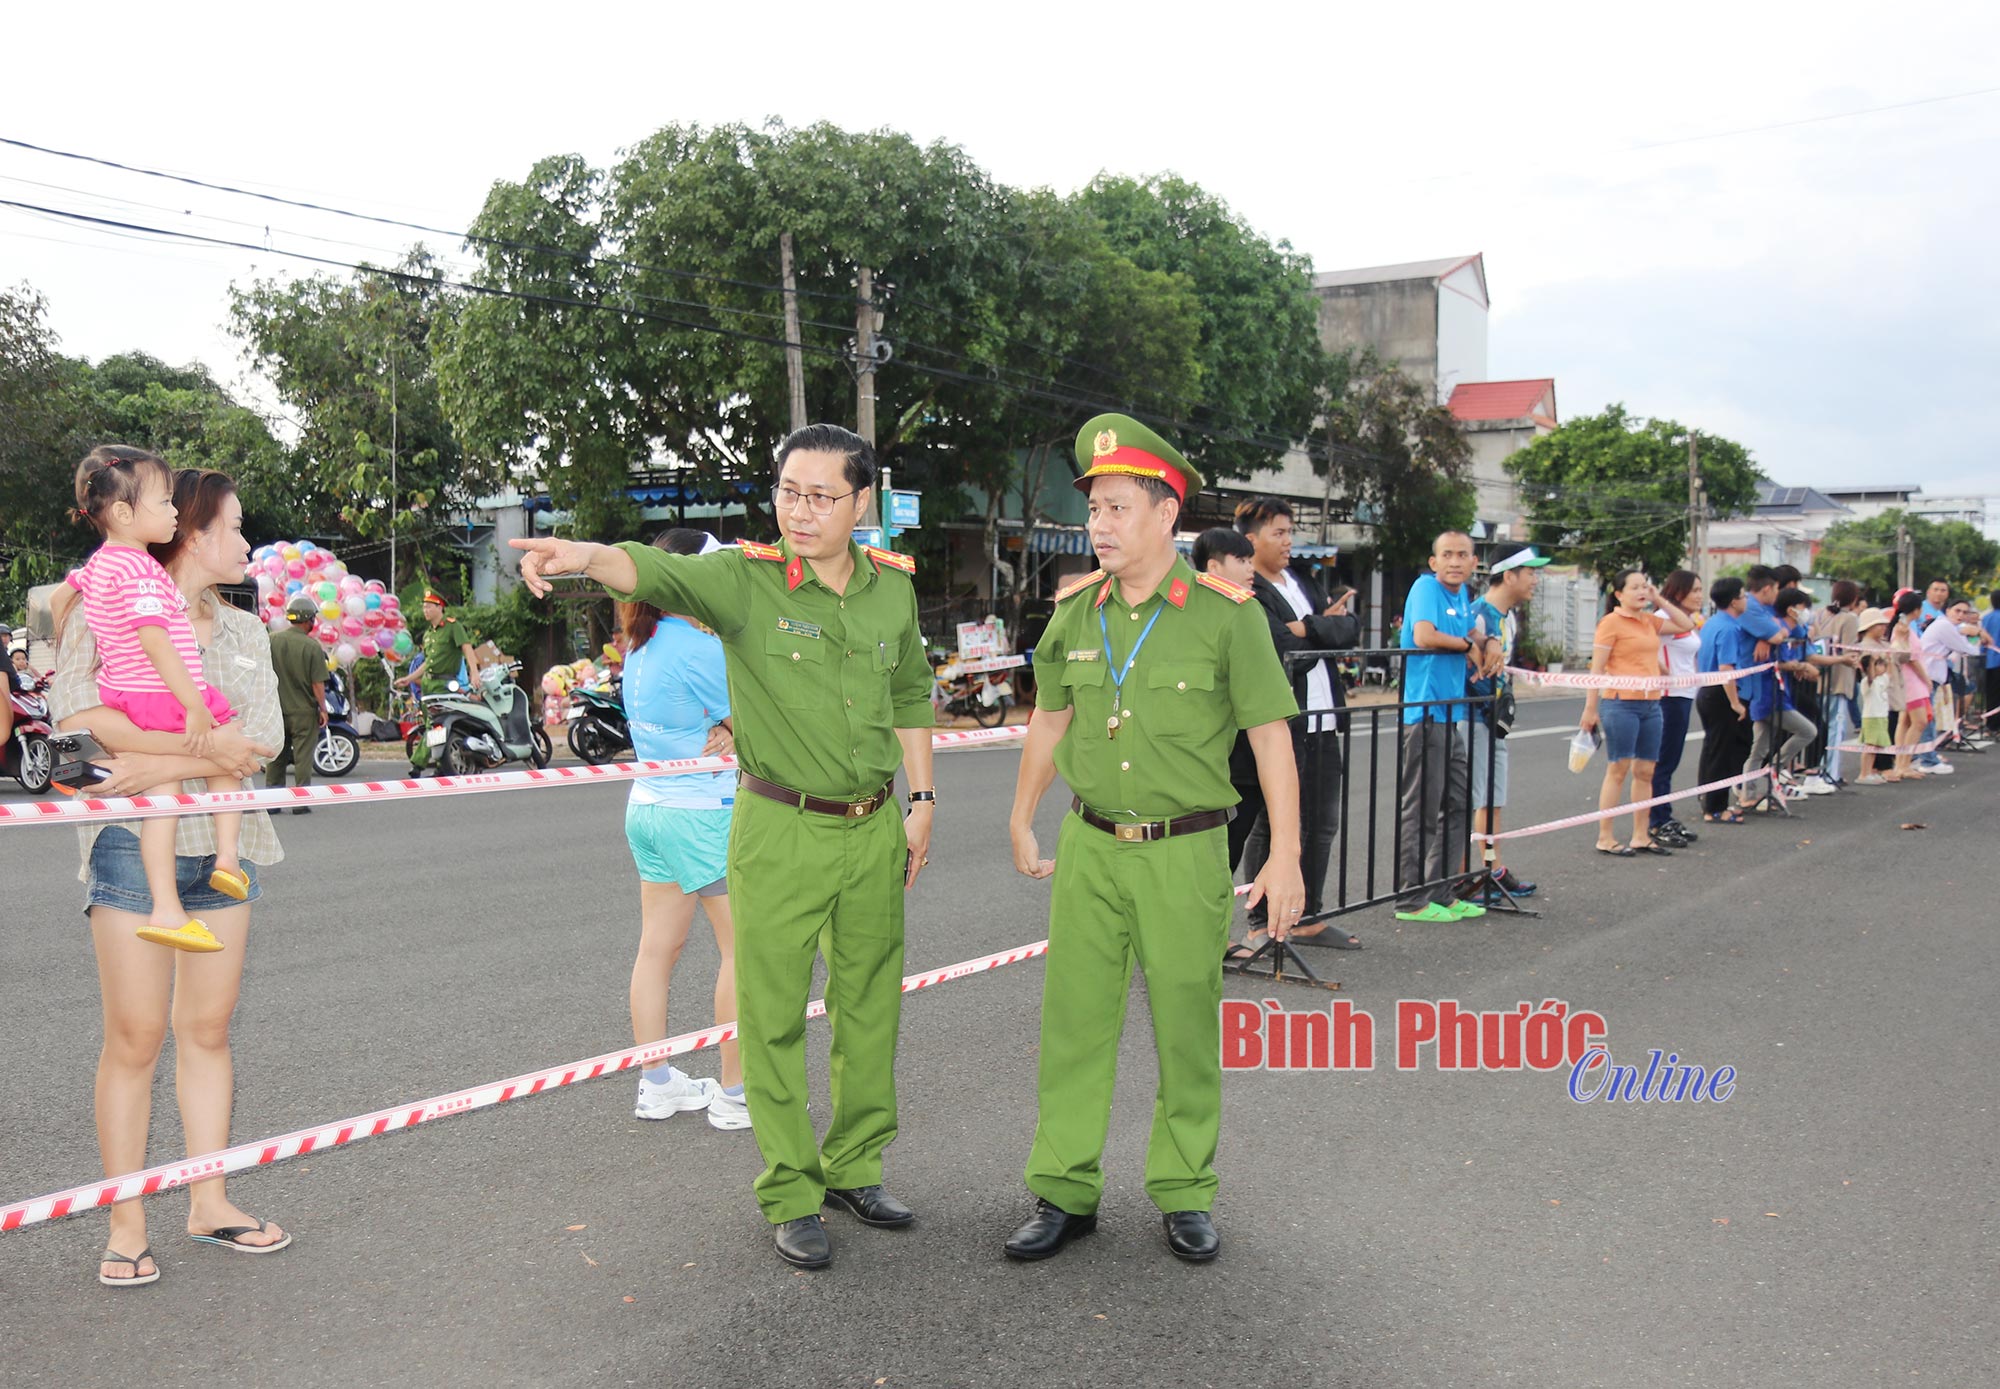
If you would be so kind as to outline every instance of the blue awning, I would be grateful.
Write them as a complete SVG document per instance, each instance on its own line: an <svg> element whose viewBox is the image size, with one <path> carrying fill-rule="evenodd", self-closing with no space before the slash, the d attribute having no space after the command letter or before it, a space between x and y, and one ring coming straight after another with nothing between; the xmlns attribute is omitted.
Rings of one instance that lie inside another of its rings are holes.
<svg viewBox="0 0 2000 1389"><path fill-rule="evenodd" d="M1085 555L1094 553L1086 529L1078 527L1038 527L1030 537L1029 550L1034 553L1065 555Z"/></svg>
<svg viewBox="0 0 2000 1389"><path fill-rule="evenodd" d="M754 495L760 490L760 484L746 481L731 483L704 485L675 483L641 485L625 489L625 496L644 507L671 504L706 504L730 502ZM557 509L546 494L524 499L523 508L532 513Z"/></svg>

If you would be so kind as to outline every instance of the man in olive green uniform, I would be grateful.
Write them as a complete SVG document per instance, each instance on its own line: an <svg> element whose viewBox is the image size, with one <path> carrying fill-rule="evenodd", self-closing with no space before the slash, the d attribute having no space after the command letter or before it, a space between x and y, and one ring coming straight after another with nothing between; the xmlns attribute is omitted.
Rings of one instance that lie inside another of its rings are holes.
<svg viewBox="0 0 2000 1389"><path fill-rule="evenodd" d="M1209 1260L1220 1248L1211 1220L1221 1099L1219 965L1234 907L1225 826L1234 803L1228 760L1237 730L1247 729L1268 809L1272 855L1252 886L1250 903L1268 898L1271 934L1284 940L1303 909L1296 771L1287 721L1299 711L1260 609L1248 590L1191 569L1172 545L1181 505L1204 485L1199 475L1167 441L1124 416L1091 420L1078 437L1079 487L1089 494L1089 532L1102 569L1066 586L1035 655L1037 706L1023 753L1010 828L1017 869L1034 877L1054 876L1040 1043L1037 1125L1025 1175L1038 1209L1004 1246L1014 1259L1044 1259L1095 1227L1118 1048L1134 962L1144 971L1160 1070L1144 1187L1162 1214L1168 1247L1184 1260ZM1041 859L1032 824L1036 808L1058 770L1074 794L1053 861Z"/></svg>
<svg viewBox="0 0 2000 1389"><path fill-rule="evenodd" d="M702 621L724 641L741 779L726 866L736 921L736 982L744 1084L757 1141L767 1165L754 1186L782 1258L803 1267L822 1267L832 1257L819 1210L831 1203L878 1227L907 1226L915 1215L883 1189L881 1153L897 1132L893 1063L900 1015L905 890L922 871L936 799L932 779L930 673L919 633L911 559L852 543L874 477L874 450L855 433L823 423L795 431L782 446L773 506L784 537L779 547L746 542L707 555L683 556L636 544L608 547L553 540L515 541L530 590L545 594L548 574L581 573L625 601L635 598ZM803 1029L816 949L827 957L832 1115L824 1143L816 1143L808 1108ZM906 821L890 813L897 765L905 766L913 805Z"/></svg>
<svg viewBox="0 0 2000 1389"><path fill-rule="evenodd" d="M407 678L405 684L425 696L446 694L462 660L468 673L469 689L476 689L479 671L472 637L454 615L450 615L444 598L434 590L427 590L421 607L427 626L421 646L423 657L422 666ZM420 773L428 766L429 746L425 738L419 737L412 753L412 775Z"/></svg>
<svg viewBox="0 0 2000 1389"><path fill-rule="evenodd" d="M309 786L313 769L313 753L326 720L325 704L326 652L309 631L319 610L311 598L294 597L286 607L287 627L270 635L272 665L277 681L284 731L282 745L266 767L266 786L284 787L288 763L294 767L297 786ZM293 807L294 815L311 813L308 806Z"/></svg>

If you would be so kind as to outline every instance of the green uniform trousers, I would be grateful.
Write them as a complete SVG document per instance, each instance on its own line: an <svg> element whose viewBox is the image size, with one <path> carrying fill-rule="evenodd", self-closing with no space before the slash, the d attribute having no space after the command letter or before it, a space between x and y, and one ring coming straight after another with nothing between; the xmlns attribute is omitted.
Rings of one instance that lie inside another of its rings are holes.
<svg viewBox="0 0 2000 1389"><path fill-rule="evenodd" d="M904 877L907 843L893 802L864 819L841 819L740 792L734 804L727 878L734 916L738 1021L745 1092L765 1169L754 1184L761 1209L773 1225L819 1212L826 1187L853 1188L881 1182L881 1153L897 1134L894 1064L900 1017L904 932ZM807 1104L805 1018L817 952L827 960L826 1004L831 1030L831 1119L823 1142L816 1142Z"/></svg>
<svg viewBox="0 0 2000 1389"><path fill-rule="evenodd" d="M1159 1076L1145 1171L1145 1191L1162 1212L1210 1210L1217 1185L1214 1169L1221 1109L1220 1025L1221 956L1234 903L1224 827L1151 842L1122 842L1068 814L1058 835L1040 1035L1037 1126L1024 1177L1033 1194L1074 1215L1094 1214L1104 1191L1101 1161L1109 1121L1119 1046L1135 960L1145 975Z"/></svg>
<svg viewBox="0 0 2000 1389"><path fill-rule="evenodd" d="M301 787L311 785L313 770L313 753L322 732L316 710L299 716L287 710L283 717L284 732L281 746L266 765L266 787L283 787L286 783L286 769L289 764L294 768L296 784Z"/></svg>

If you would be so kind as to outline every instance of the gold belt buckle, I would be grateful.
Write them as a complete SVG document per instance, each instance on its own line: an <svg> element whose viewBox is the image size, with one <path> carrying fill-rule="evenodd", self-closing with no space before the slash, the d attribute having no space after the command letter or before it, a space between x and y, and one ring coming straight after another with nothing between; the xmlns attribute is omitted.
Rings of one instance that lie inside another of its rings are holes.
<svg viewBox="0 0 2000 1389"><path fill-rule="evenodd" d="M1131 824L1119 823L1114 828L1116 839L1126 842L1145 842L1147 824Z"/></svg>
<svg viewBox="0 0 2000 1389"><path fill-rule="evenodd" d="M851 814L856 818L861 818L866 816L872 808L872 797L870 801L862 801L851 803L850 808Z"/></svg>

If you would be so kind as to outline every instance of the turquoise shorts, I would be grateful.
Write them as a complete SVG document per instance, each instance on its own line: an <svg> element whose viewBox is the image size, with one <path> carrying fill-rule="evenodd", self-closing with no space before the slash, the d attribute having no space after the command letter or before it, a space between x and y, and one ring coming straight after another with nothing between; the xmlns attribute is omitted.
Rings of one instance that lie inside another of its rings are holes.
<svg viewBox="0 0 2000 1389"><path fill-rule="evenodd" d="M677 884L686 892L705 897L724 896L727 849L733 812L730 807L697 809L632 802L628 804L625 826L629 846L642 881Z"/></svg>

